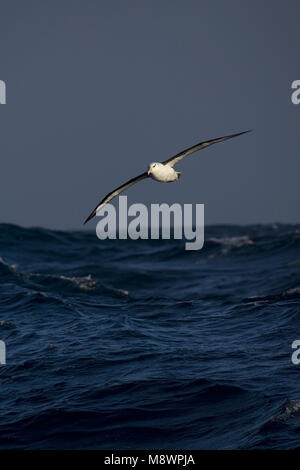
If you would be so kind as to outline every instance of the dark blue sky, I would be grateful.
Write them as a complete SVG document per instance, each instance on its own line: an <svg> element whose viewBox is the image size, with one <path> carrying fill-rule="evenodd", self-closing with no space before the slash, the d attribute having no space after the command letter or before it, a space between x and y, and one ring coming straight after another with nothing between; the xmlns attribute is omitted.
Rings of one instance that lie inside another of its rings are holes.
<svg viewBox="0 0 300 470"><path fill-rule="evenodd" d="M299 222L300 107L291 103L291 82L300 78L299 61L299 19L300 5L298 1L186 0L143 1L59 0L46 1L0 0L0 78L7 84L7 105L0 105L1 152L0 192L1 208L0 221L30 226L39 225L54 228L82 228L83 221L101 198L114 187L145 170L149 162L162 160L199 141L251 128L255 131L238 139L214 146L185 159L176 169L183 172L179 182L167 185L146 180L127 191L129 202L205 203L205 223Z"/></svg>

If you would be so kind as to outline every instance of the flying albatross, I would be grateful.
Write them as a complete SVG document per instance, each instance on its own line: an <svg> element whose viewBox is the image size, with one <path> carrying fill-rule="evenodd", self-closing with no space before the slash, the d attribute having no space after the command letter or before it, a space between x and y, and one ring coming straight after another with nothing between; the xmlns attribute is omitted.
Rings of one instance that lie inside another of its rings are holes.
<svg viewBox="0 0 300 470"><path fill-rule="evenodd" d="M96 207L87 218L84 223L85 224L96 215L96 214L101 208L115 197L128 188L138 182L146 178L151 177L155 180L161 182L171 182L176 181L180 177L181 173L174 170L173 166L185 157L197 151L217 143L218 143L241 135L252 131L248 130L243 132L238 133L213 139L199 143L182 151L174 156L163 162L154 162L149 165L149 170L131 179L114 190L105 196L104 198Z"/></svg>

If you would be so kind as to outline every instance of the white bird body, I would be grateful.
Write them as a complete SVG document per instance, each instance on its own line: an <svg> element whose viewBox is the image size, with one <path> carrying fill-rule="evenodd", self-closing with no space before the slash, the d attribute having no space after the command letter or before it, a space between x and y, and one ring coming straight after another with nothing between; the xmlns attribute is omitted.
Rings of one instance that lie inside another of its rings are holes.
<svg viewBox="0 0 300 470"><path fill-rule="evenodd" d="M107 194L91 213L85 221L84 223L86 223L97 214L97 212L111 200L122 192L138 182L149 177L159 182L172 182L178 180L181 173L173 169L174 165L180 161L185 157L197 151L205 148L216 143L221 142L246 133L251 131L245 131L205 141L186 149L165 161L163 162L155 162L151 163L148 170L123 184L119 187Z"/></svg>
<svg viewBox="0 0 300 470"><path fill-rule="evenodd" d="M180 173L174 170L171 166L163 164L159 162L155 162L150 164L149 168L148 173L153 179L159 182L171 182L175 181L179 178L180 174Z"/></svg>

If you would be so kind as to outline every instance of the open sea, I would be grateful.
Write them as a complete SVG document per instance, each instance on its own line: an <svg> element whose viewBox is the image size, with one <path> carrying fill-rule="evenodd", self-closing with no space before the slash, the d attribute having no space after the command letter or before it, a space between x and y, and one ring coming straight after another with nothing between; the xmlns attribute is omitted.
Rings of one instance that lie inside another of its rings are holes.
<svg viewBox="0 0 300 470"><path fill-rule="evenodd" d="M0 224L0 339L6 344L6 365L0 365L0 449L7 449L254 449L300 449L300 366L292 362L292 343L300 338L300 225L211 226L206 228L204 248L199 251L185 251L184 241L142 240L98 240L94 232L67 232Z"/></svg>

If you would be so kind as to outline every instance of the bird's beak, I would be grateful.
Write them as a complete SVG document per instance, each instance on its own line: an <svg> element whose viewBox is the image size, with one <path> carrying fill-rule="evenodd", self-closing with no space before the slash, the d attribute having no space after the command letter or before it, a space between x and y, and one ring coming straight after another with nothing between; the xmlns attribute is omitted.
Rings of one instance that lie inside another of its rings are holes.
<svg viewBox="0 0 300 470"><path fill-rule="evenodd" d="M151 169L150 167L147 173L149 175L150 175L152 171L152 167Z"/></svg>

